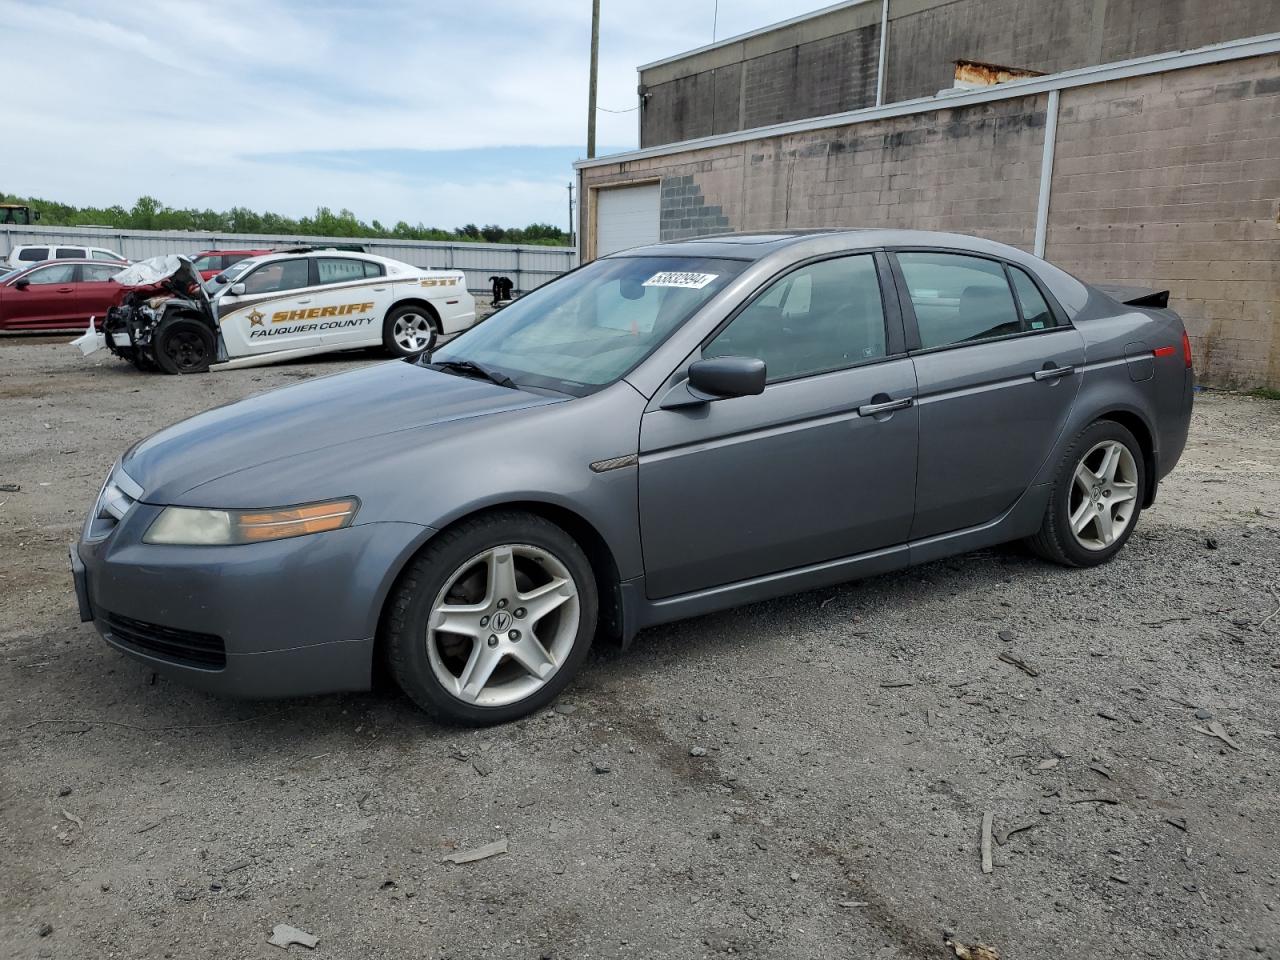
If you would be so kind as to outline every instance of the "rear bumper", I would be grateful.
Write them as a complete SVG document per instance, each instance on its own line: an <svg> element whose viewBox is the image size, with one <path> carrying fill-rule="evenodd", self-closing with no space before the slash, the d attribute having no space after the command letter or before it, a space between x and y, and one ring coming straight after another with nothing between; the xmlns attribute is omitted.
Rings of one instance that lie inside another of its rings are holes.
<svg viewBox="0 0 1280 960"><path fill-rule="evenodd" d="M144 544L130 535L146 528L155 509L140 503L104 541L79 543L71 549L72 574L82 619L90 620L109 645L157 671L198 689L235 697L283 697L367 689L371 686L373 650L381 606L397 571L429 531L410 523L373 523L288 540L231 547L175 547Z"/></svg>

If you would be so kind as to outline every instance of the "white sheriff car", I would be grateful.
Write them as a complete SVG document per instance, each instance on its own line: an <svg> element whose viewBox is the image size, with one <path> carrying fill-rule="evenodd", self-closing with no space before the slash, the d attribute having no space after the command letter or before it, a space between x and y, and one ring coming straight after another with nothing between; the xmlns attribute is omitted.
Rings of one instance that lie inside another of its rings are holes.
<svg viewBox="0 0 1280 960"><path fill-rule="evenodd" d="M169 373L194 373L216 368L254 366L313 354L382 345L392 356L412 356L434 347L437 337L465 330L475 323L475 303L461 271L422 269L381 256L328 249L273 253L242 260L206 284L186 257L161 256L135 264L112 278L128 289L106 316L101 334L91 329L76 342L86 354L103 345L143 369L158 368Z"/></svg>

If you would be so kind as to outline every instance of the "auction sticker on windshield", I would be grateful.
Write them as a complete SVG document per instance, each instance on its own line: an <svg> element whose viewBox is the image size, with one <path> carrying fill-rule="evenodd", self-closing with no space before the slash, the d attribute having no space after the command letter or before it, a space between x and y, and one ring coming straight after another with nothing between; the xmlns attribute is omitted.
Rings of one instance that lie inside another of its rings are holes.
<svg viewBox="0 0 1280 960"><path fill-rule="evenodd" d="M702 289L719 275L703 273L670 271L657 273L644 282L642 286L663 287L672 287L692 289Z"/></svg>

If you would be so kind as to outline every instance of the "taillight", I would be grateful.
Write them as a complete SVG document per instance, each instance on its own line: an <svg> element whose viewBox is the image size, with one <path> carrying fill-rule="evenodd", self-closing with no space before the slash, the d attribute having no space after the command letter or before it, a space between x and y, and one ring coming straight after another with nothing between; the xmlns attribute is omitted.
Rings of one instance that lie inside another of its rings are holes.
<svg viewBox="0 0 1280 960"><path fill-rule="evenodd" d="M1192 352L1189 337L1185 329L1182 338L1182 347L1186 370L1192 368Z"/></svg>

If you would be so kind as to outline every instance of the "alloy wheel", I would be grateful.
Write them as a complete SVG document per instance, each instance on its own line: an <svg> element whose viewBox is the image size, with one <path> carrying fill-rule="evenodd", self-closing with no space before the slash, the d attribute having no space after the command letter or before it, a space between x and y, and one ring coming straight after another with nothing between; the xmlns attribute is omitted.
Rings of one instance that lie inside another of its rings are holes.
<svg viewBox="0 0 1280 960"><path fill-rule="evenodd" d="M1133 454L1125 444L1116 440L1105 440L1096 444L1081 458L1074 472L1072 487L1068 500L1068 515L1070 527L1077 542L1086 549L1095 551L1104 550L1121 537L1132 521L1137 505L1138 468Z"/></svg>
<svg viewBox="0 0 1280 960"><path fill-rule="evenodd" d="M546 549L526 544L507 544L490 548L466 561L450 575L432 604L425 637L431 669L442 686L461 701L479 706L505 706L525 699L544 686L568 658L579 628L580 606L577 586L567 566Z"/></svg>
<svg viewBox="0 0 1280 960"><path fill-rule="evenodd" d="M428 317L420 313L408 312L396 318L393 329L393 337L401 349L411 353L424 351L432 345L435 335L434 327Z"/></svg>

